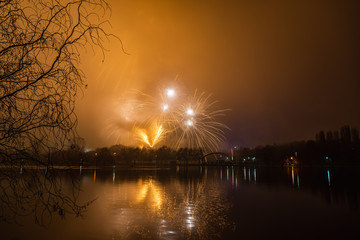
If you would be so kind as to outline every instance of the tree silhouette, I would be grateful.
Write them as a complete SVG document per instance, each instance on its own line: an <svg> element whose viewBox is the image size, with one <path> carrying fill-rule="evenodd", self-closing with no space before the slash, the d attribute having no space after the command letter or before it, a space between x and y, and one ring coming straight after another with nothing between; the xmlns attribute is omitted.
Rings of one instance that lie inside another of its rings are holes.
<svg viewBox="0 0 360 240"><path fill-rule="evenodd" d="M76 194L78 188L73 177L72 193L65 193L56 171L51 168L51 155L67 146L76 145L78 137L76 131L77 120L74 110L77 95L85 86L84 75L79 68L80 54L82 50L99 48L103 55L105 50L104 45L112 35L104 31L110 11L109 5L102 0L0 0L0 219L5 220L14 219L18 216L34 214L37 222L43 223L46 216L51 216L55 212L62 216L68 212L80 215L89 203L78 205Z"/></svg>
<svg viewBox="0 0 360 240"><path fill-rule="evenodd" d="M48 226L51 222L54 216L65 216L69 214L77 216L81 216L87 211L87 207L97 199L92 199L85 201L79 201L80 187L79 177L70 171L60 171L50 168L43 171L36 169L21 169L7 168L0 170L0 220L6 222L22 224L23 220L22 217L31 216L38 225ZM70 178L71 184L66 183Z"/></svg>
<svg viewBox="0 0 360 240"><path fill-rule="evenodd" d="M71 0L67 1L51 0L0 0L0 132L0 161L4 164L14 164L25 159L31 159L39 164L48 164L38 156L54 149L60 149L70 142L76 135L77 118L74 112L75 100L79 90L85 86L83 73L78 67L80 56L80 50L88 48L99 47L104 54L104 44L112 35L104 31L104 26L107 22L106 17L109 12L109 5L104 0Z"/></svg>

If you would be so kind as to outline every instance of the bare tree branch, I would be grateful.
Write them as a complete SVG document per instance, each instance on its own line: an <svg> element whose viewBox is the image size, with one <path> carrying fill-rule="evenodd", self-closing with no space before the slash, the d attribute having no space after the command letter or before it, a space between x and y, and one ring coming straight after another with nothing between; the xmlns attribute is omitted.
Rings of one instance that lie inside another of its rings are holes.
<svg viewBox="0 0 360 240"><path fill-rule="evenodd" d="M80 205L76 202L77 194L64 194L62 185L57 177L57 171L51 171L51 154L78 140L76 129L77 119L75 112L75 102L78 92L84 88L84 75L78 67L80 59L80 50L90 48L98 48L104 55L105 43L114 35L107 33L104 29L110 15L109 5L103 0L0 0L0 218L7 220L19 216L34 214L37 222L43 225L45 220L55 212L62 216L67 212L74 213L79 216L90 202ZM23 167L40 169L41 173L46 169L46 174L41 174L36 170L22 174ZM75 186L73 193L78 192L77 181L74 181Z"/></svg>
<svg viewBox="0 0 360 240"><path fill-rule="evenodd" d="M32 155L35 144L42 154L52 149L60 148L77 136L76 131L77 120L74 110L77 93L84 87L84 75L78 67L80 59L80 48L97 47L101 52L105 51L104 43L113 35L107 33L102 26L107 23L110 12L109 4L102 0L70 0L66 1L52 0L32 0L28 1L20 0L6 0L0 2L0 116L0 156L2 161L13 154Z"/></svg>

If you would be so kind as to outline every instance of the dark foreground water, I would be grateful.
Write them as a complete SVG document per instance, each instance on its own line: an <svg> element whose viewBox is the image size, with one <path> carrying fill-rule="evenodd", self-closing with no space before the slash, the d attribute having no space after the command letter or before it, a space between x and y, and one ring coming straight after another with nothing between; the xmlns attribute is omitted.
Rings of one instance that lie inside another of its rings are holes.
<svg viewBox="0 0 360 240"><path fill-rule="evenodd" d="M55 214L49 215L45 210L39 218L39 209L32 214L1 220L0 225L0 239L210 239L360 239L360 169L351 167L326 168L322 167L304 167L300 168L284 167L252 167L199 167L156 169L86 169L73 171L72 177L64 174L58 176L66 194L72 193L80 203L96 199L80 217L53 209ZM81 189L80 193L71 190L75 185ZM49 206L50 213L54 206ZM14 201L22 202L15 197ZM74 181L74 175L78 182Z"/></svg>

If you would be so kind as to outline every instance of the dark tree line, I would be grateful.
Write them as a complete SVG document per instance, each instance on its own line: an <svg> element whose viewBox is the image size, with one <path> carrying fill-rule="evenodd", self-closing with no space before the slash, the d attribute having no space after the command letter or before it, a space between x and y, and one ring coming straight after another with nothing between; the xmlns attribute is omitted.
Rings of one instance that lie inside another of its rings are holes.
<svg viewBox="0 0 360 240"><path fill-rule="evenodd" d="M83 148L76 145L74 145L68 149L55 152L53 152L50 156L52 163L56 165L75 166L81 165L86 166L133 166L131 167L151 165L162 166L179 164L183 165L192 164L200 164L203 156L203 152L202 149L181 148L177 150L164 146L157 148L144 148L132 147L121 145L115 145L108 148L107 147L99 148L93 151L85 152Z"/></svg>
<svg viewBox="0 0 360 240"><path fill-rule="evenodd" d="M322 131L316 134L315 140L301 141L284 144L260 146L253 149L243 148L235 150L235 161L239 163L251 163L274 164L356 164L360 164L360 150L359 131L347 125L341 128L340 131L330 131L326 132Z"/></svg>
<svg viewBox="0 0 360 240"><path fill-rule="evenodd" d="M108 148L99 148L94 151L88 152L84 152L84 148L74 145L69 149L51 153L52 162L57 165L88 166L147 166L186 165L217 164L272 164L276 165L293 164L306 164L310 165L319 164L360 164L360 150L359 131L355 128L350 128L350 126L344 126L338 131L324 133L324 130L316 134L316 140L300 141L276 145L259 146L252 149L248 148L238 148L233 150L233 160L229 157L214 156L215 160L204 159L205 154L202 149L181 148L177 150L164 146L159 148L142 148L119 145L115 145Z"/></svg>

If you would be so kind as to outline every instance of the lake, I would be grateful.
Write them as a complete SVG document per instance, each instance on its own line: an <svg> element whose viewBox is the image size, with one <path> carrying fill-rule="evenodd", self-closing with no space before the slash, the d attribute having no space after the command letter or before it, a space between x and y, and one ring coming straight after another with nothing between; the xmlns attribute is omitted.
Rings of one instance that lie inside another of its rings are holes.
<svg viewBox="0 0 360 240"><path fill-rule="evenodd" d="M305 167L233 166L211 167L202 167L85 169L71 170L71 174L60 174L55 177L63 189L60 194L74 197L78 203L91 202L80 216L58 210L50 200L48 204L42 200L33 206L28 202L29 206L38 210L31 213L4 219L0 222L1 239L216 239L360 239L360 169L356 167ZM7 199L21 210L21 201L4 196L5 184L2 180L2 213L12 212L12 208L3 203ZM22 176L27 174L25 169L19 176L27 184L33 182ZM41 211L40 204L48 205L49 209ZM54 214L47 214L53 209ZM22 191L17 190L15 195Z"/></svg>

